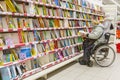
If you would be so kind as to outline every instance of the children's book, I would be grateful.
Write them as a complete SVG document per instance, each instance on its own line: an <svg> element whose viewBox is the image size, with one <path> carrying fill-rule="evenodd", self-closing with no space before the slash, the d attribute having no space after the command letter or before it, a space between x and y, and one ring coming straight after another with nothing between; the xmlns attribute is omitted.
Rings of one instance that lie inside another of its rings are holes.
<svg viewBox="0 0 120 80"><path fill-rule="evenodd" d="M11 71L10 73L10 68L9 67L5 67L0 69L0 73L3 73L1 74L2 80L11 80L12 78Z"/></svg>
<svg viewBox="0 0 120 80"><path fill-rule="evenodd" d="M10 68L10 71L12 78L13 79L17 77L17 74L15 69L15 65L12 65L8 68Z"/></svg>
<svg viewBox="0 0 120 80"><path fill-rule="evenodd" d="M14 12L18 12L17 11L14 5L11 0L5 0L5 2L9 10L8 11Z"/></svg>
<svg viewBox="0 0 120 80"><path fill-rule="evenodd" d="M32 60L31 61L32 69L34 69L40 67L38 60L39 59L34 59Z"/></svg>

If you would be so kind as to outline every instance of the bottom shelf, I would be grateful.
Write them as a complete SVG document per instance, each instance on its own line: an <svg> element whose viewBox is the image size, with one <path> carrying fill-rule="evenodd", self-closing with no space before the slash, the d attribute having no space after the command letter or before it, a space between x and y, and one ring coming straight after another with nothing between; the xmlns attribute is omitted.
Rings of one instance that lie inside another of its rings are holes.
<svg viewBox="0 0 120 80"><path fill-rule="evenodd" d="M25 78L21 80L34 80L39 78L57 69L75 60L81 57L83 55L79 53L74 53L76 54L73 54L68 57L66 57L61 60L56 61L52 63L46 64L48 65L43 66L41 71L35 74L29 75L27 78L27 76L22 78ZM47 66L47 67L46 68L46 66ZM26 75L27 75L27 74L26 73ZM25 75L24 74L24 76L25 76Z"/></svg>

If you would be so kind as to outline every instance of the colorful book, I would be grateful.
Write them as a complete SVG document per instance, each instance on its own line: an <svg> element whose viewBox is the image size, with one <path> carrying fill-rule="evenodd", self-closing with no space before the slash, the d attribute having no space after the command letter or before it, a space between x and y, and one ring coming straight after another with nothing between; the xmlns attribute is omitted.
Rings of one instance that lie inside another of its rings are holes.
<svg viewBox="0 0 120 80"><path fill-rule="evenodd" d="M17 12L22 13L21 7L19 6L18 5L14 0L12 0L12 2Z"/></svg>
<svg viewBox="0 0 120 80"><path fill-rule="evenodd" d="M35 29L33 32L34 36L34 40L36 41L40 41L41 39L39 32L38 33Z"/></svg>
<svg viewBox="0 0 120 80"><path fill-rule="evenodd" d="M11 71L10 73L10 68L9 67L5 67L0 69L0 73L3 73L1 74L2 80L11 80L12 78Z"/></svg>
<svg viewBox="0 0 120 80"><path fill-rule="evenodd" d="M33 24L34 28L39 28L40 27L40 23L39 20L41 19L33 19Z"/></svg>
<svg viewBox="0 0 120 80"><path fill-rule="evenodd" d="M41 18L38 18L39 23L41 28L44 28L45 27L45 23L46 25L47 27L47 23L43 22L45 21L40 17Z"/></svg>
<svg viewBox="0 0 120 80"><path fill-rule="evenodd" d="M2 11L3 13L4 9L3 6L0 4L0 13Z"/></svg>
<svg viewBox="0 0 120 80"><path fill-rule="evenodd" d="M5 0L5 2L8 8L11 12L17 12L15 7L13 3L12 4L11 0Z"/></svg>
<svg viewBox="0 0 120 80"><path fill-rule="evenodd" d="M17 77L17 74L15 69L15 65L12 65L8 68L10 68L10 70L12 78L13 79Z"/></svg>
<svg viewBox="0 0 120 80"><path fill-rule="evenodd" d="M31 61L32 69L34 69L40 67L38 60L39 59L34 59L32 60Z"/></svg>
<svg viewBox="0 0 120 80"><path fill-rule="evenodd" d="M32 56L36 56L37 55L37 51L35 49L35 45L30 45L32 46L31 49L31 54Z"/></svg>

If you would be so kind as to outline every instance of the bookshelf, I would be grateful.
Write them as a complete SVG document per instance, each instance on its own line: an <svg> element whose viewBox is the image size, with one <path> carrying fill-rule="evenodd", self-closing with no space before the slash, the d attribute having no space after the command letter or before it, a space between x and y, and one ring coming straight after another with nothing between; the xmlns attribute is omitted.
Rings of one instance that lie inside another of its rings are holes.
<svg viewBox="0 0 120 80"><path fill-rule="evenodd" d="M82 50L82 43L83 39L78 35L78 31L80 30L89 31L92 29L92 20L103 20L104 16L104 12L102 11L102 7L99 6L94 4L94 5L89 3L89 2L82 0L1 0L0 3L0 61L0 78L3 80L17 80L22 79L26 80L31 79L36 79L42 76L71 62L77 59L81 56Z"/></svg>

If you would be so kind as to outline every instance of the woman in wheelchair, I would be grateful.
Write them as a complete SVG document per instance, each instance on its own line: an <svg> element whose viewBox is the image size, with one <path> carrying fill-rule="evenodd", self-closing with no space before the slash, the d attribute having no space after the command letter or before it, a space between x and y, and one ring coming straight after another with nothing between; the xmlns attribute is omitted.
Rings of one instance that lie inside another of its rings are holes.
<svg viewBox="0 0 120 80"><path fill-rule="evenodd" d="M90 59L90 56L94 53L90 53L92 52L90 51L94 49L92 48L100 43L104 43L102 42L106 43L106 40L104 36L104 33L106 33L105 30L106 32L106 28L108 28L108 24L107 23L109 22L106 22L110 19L106 19L103 21L98 22L96 21L91 21L94 23L92 23L94 26L92 31L90 31L92 32L87 34L81 33L81 35L84 39L83 44L83 48L84 52L82 53L84 53L82 59L78 62L82 65L86 65L90 67L94 66L93 65L93 63ZM104 26L107 24L107 27ZM111 25L110 23L109 26Z"/></svg>

